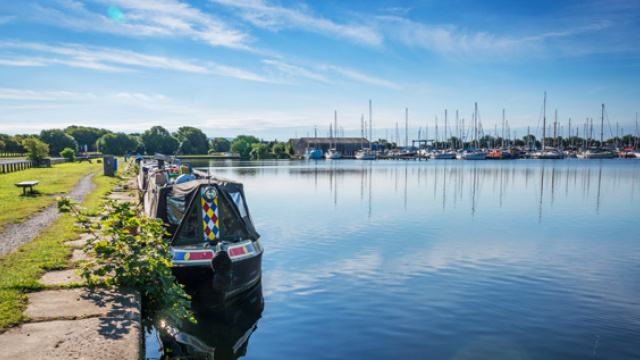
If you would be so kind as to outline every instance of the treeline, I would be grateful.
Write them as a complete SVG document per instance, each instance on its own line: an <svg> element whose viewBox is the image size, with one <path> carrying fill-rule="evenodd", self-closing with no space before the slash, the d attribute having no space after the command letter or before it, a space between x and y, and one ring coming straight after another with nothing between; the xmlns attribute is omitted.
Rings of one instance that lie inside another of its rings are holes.
<svg viewBox="0 0 640 360"><path fill-rule="evenodd" d="M230 141L226 138L218 137L211 140L199 129L187 126L180 127L177 132L171 133L162 126L154 126L141 134L137 133L128 134L97 128L72 125L62 130L58 129L43 130L38 134L22 134L12 136L0 133L0 153L13 155L20 154L28 154L29 159L38 161L47 156L58 156L67 157L86 152L96 152L121 156L131 152L143 154L151 154L155 153L189 155L203 155L228 152L237 153L243 158L266 159L277 159L288 158L293 152L292 144L280 143L276 140L272 142L264 142L253 136L245 135L240 135Z"/></svg>

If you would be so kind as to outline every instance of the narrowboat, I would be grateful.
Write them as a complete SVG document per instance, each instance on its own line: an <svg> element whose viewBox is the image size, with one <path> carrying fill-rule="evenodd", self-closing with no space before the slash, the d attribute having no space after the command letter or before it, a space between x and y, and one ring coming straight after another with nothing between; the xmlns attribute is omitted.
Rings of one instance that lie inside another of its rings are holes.
<svg viewBox="0 0 640 360"><path fill-rule="evenodd" d="M209 175L197 170L189 170L189 165L176 161L171 162L161 161L154 164L146 163L145 178L145 189L140 191L146 216L162 219L167 227L167 240L171 247L173 272L179 282L189 288L200 288L204 285L225 298L234 296L250 288L260 280L263 249L249 212L242 184L229 179Z"/></svg>

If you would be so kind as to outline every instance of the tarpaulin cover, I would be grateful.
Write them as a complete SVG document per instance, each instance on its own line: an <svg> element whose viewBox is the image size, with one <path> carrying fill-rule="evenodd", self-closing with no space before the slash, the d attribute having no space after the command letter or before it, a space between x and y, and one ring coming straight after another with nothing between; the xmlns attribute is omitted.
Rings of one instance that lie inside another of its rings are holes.
<svg viewBox="0 0 640 360"><path fill-rule="evenodd" d="M214 186L218 193L218 203L220 207L222 220L221 238L228 236L238 236L245 233L251 241L260 238L253 224L247 207L242 184L223 178L216 178L208 180L202 179L194 180L179 184L170 185L158 188L157 204L155 216L161 219L169 226L168 230L174 240L186 216L191 213L192 207L197 207L199 212L201 207L200 198L200 189Z"/></svg>

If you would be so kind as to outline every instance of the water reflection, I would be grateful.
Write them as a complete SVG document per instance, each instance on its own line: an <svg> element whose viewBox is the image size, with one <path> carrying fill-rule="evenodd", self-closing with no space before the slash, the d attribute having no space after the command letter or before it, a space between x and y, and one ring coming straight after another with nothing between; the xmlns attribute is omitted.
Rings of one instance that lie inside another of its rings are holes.
<svg viewBox="0 0 640 360"><path fill-rule="evenodd" d="M423 162L409 161L399 162L379 161L364 164L352 161L332 162L242 162L212 163L214 172L246 182L254 177L276 178L283 184L295 182L311 185L314 193L327 192L335 208L353 201L353 193L357 191L361 202L366 204L367 219L371 220L374 214L387 210L392 203L395 211L401 208L404 212L417 211L416 201L422 201L421 205L431 207L438 202L443 212L466 209L472 218L485 209L500 209L513 206L513 199L519 199L526 207L531 203L530 196L536 199L538 223L542 223L557 205L558 195L563 197L560 207L568 202L580 200L585 206L580 211L590 208L599 215L602 204L602 196L621 196L620 187L628 187L626 199L634 199L634 184L638 169L634 162L598 161L588 163L568 160L561 162L543 161L475 162L445 161ZM390 204L378 201L384 193L395 195ZM427 189L431 189L431 196L427 197ZM604 170L607 174L606 179L602 179ZM304 179L313 179L310 184Z"/></svg>
<svg viewBox="0 0 640 360"><path fill-rule="evenodd" d="M237 359L246 355L250 336L255 332L264 307L264 303L261 282L251 290L231 302L213 304L200 299L193 302L197 324L186 323L178 328L168 326L158 330L162 348L161 359L203 359L218 360Z"/></svg>
<svg viewBox="0 0 640 360"><path fill-rule="evenodd" d="M241 162L214 164L214 173L243 182L252 214L265 245L263 284L267 311L252 339L247 358L284 359L364 358L369 359L408 358L450 359L475 354L477 358L497 358L496 349L537 359L569 358L640 358L637 343L640 245L637 241L639 201L635 188L640 161L551 161L519 160L500 162L423 161Z"/></svg>

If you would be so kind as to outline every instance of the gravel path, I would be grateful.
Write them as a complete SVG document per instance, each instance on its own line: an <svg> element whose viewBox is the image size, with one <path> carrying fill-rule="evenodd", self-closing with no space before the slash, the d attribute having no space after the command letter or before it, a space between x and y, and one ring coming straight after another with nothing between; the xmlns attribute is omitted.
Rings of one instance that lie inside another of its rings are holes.
<svg viewBox="0 0 640 360"><path fill-rule="evenodd" d="M31 240L43 229L60 216L57 210L55 203L22 223L12 224L6 227L4 233L0 234L0 256L12 251L21 245ZM67 194L70 198L80 202L86 194L94 188L94 184L91 181L91 177L97 173L92 173L82 178L71 193Z"/></svg>

